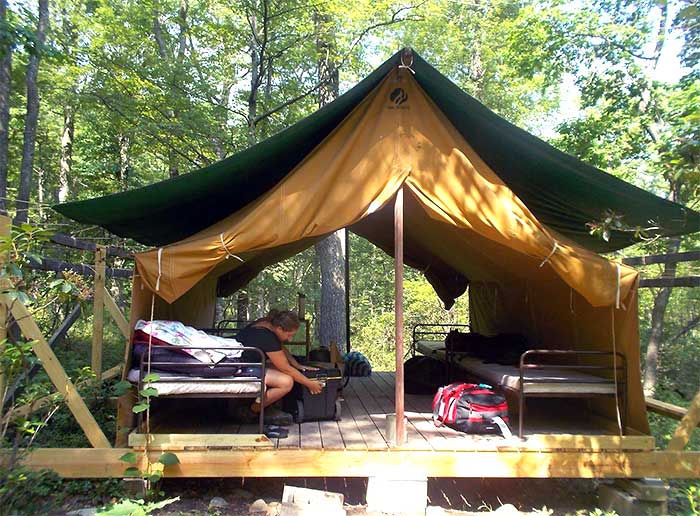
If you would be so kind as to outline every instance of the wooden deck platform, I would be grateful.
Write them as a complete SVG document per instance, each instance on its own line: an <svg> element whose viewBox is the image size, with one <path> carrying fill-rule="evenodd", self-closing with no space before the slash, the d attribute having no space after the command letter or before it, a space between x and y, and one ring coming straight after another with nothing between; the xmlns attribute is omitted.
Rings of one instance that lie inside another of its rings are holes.
<svg viewBox="0 0 700 516"><path fill-rule="evenodd" d="M391 447L386 439L385 417L394 410L394 373L375 373L369 378L353 378L343 393L342 421L310 422L291 426L289 438L272 440L257 434L257 425L240 425L225 411L225 404L212 400L163 400L154 407L151 439L147 454L144 449L145 435L132 433L129 438L131 448L39 449L28 452L22 462L31 469L51 468L65 478L122 477L127 466L120 458L129 451L136 451L138 468L144 471L159 466L158 459L164 450L175 451L180 463L163 468L165 477L364 477L384 475L390 478L417 477L582 478L700 478L700 452L655 451L653 437L641 435L615 436L586 411L570 414L552 410L528 413L526 439L466 435L432 425L429 396L406 396L408 440L404 447ZM0 453L0 466L9 459L9 454Z"/></svg>
<svg viewBox="0 0 700 516"><path fill-rule="evenodd" d="M651 436L631 435L620 438L604 428L597 419L577 413L564 413L560 410L529 413L526 422L526 439L522 441L516 437L506 439L499 435L469 435L444 427L434 427L432 417L430 396L406 395L407 441L400 449L410 451L465 451L523 449L549 450L558 449L577 449L596 450L605 449L650 450L654 448L654 440ZM290 426L288 438L256 443L260 447L270 446L277 449L384 451L393 448L386 435L386 415L394 413L394 372L374 372L369 378L352 378L342 393L342 417L340 421L307 422ZM246 448L254 445L244 435L257 433L257 425L240 425L225 410L223 400L210 400L210 407L205 409L207 400L165 400L153 409L151 428L153 434L163 436L159 442L168 442L174 449L180 441L184 448L192 449L196 440L191 434L200 434L199 448L214 447L234 447L235 438L230 437L223 441L221 435L240 435L240 446ZM133 433L129 445L141 446L144 439Z"/></svg>

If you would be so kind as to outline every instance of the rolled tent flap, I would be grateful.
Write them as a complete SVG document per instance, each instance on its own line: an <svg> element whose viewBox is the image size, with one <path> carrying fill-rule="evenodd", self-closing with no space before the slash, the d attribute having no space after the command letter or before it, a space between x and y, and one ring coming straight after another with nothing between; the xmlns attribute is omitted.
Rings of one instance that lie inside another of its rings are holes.
<svg viewBox="0 0 700 516"><path fill-rule="evenodd" d="M135 256L138 270L147 285L166 301L173 302L227 259L244 261L262 250L278 248L300 240L311 239L357 223L377 212L393 198L404 183L427 217L420 219L426 230L413 234L414 242L428 252L435 246L443 248L442 263L465 278L482 279L470 256L469 242L492 248L496 259L530 264L524 269L510 271L517 276L530 273L532 264L541 263L553 269L559 277L594 306L614 305L617 299L625 299L638 276L633 269L615 264L564 239L541 224L521 201L469 145L406 70L392 70L382 81L347 117L344 121L287 176L271 190L243 209L182 241ZM457 235L457 239L436 245L435 235ZM383 232L393 232L393 225L387 224ZM459 231L449 232L443 225L451 226ZM451 248L458 258L447 256Z"/></svg>

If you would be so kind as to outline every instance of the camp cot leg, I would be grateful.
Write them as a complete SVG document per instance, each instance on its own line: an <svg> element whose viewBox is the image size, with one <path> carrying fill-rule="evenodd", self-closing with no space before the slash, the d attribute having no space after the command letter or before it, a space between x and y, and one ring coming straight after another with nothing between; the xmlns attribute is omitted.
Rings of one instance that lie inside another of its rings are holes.
<svg viewBox="0 0 700 516"><path fill-rule="evenodd" d="M522 390L523 387L522 384L520 390L518 390L519 406L519 431L518 435L521 440L523 439L523 421L525 408L524 397L524 393Z"/></svg>

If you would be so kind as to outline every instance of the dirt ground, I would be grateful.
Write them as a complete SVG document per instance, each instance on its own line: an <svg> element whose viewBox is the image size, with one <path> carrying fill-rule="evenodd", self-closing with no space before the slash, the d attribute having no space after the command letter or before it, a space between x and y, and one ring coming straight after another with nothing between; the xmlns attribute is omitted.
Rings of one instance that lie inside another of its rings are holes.
<svg viewBox="0 0 700 516"><path fill-rule="evenodd" d="M428 479L428 505L441 507L453 511L486 512L495 510L505 504L511 504L524 513L547 508L553 516L575 515L579 514L588 516L588 512L596 507L595 482L590 480L570 479ZM300 478L296 479L266 478L240 479L165 479L161 487L167 498L179 496L180 500L158 514L165 516L190 516L208 514L209 502L215 497L223 498L228 504L225 508L209 510L209 514L230 515L247 515L250 504L260 498L269 503L281 501L284 484L343 493L348 514L364 514L366 478Z"/></svg>

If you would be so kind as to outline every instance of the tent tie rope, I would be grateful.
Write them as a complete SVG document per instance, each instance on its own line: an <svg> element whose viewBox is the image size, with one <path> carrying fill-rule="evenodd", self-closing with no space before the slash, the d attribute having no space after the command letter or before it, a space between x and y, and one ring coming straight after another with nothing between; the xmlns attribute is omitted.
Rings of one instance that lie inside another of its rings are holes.
<svg viewBox="0 0 700 516"><path fill-rule="evenodd" d="M613 348L613 372L614 376L615 398L615 404L618 428L620 437L623 437L623 430L620 410L619 393L618 381L617 358L616 343L615 320L615 309L611 307L612 342Z"/></svg>
<svg viewBox="0 0 700 516"><path fill-rule="evenodd" d="M616 263L617 274L616 287L615 309L620 309L621 284L621 268L619 263Z"/></svg>
<svg viewBox="0 0 700 516"><path fill-rule="evenodd" d="M162 268L161 264L163 248L159 248L157 254L158 274L155 289L157 291L159 291L160 283L162 272Z"/></svg>
<svg viewBox="0 0 700 516"><path fill-rule="evenodd" d="M410 71L414 76L416 72L410 67L412 66L414 61L412 53L409 53L410 59L410 61L407 65L404 61L404 57L405 53L402 53L400 59L400 63L398 67L400 69L406 69Z"/></svg>
<svg viewBox="0 0 700 516"><path fill-rule="evenodd" d="M220 235L220 239L222 246L226 252L227 254L226 258L227 260L230 256L231 257L238 259L241 263L244 263L244 260L238 256L230 252L230 251L227 247L224 241L223 234L222 232Z"/></svg>
<svg viewBox="0 0 700 516"><path fill-rule="evenodd" d="M559 247L558 242L554 241L554 244L552 249L548 256L543 260L539 266L540 268L544 266L551 258Z"/></svg>

